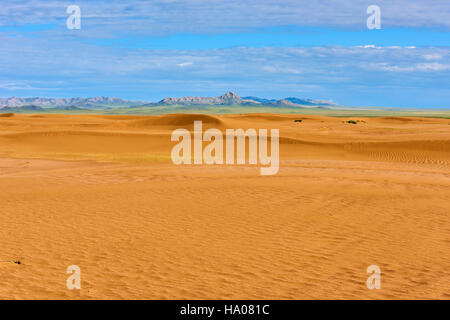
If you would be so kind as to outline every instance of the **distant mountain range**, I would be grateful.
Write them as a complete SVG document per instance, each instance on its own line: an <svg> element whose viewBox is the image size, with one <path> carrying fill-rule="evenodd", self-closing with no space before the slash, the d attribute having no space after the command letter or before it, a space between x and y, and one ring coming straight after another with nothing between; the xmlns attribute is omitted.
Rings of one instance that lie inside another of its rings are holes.
<svg viewBox="0 0 450 320"><path fill-rule="evenodd" d="M171 105L223 105L236 105L259 106L265 105L276 106L290 106L294 107L311 106L335 106L336 104L330 101L323 101L310 99L288 98L278 100L274 99L267 99L250 96L246 97L241 97L233 92L228 92L218 97L190 97L190 96L178 98L167 98L155 103L150 103L146 106Z"/></svg>
<svg viewBox="0 0 450 320"><path fill-rule="evenodd" d="M77 107L93 109L98 108L107 108L113 106L124 106L139 105L147 103L147 101L130 101L119 98L101 97L83 98L79 97L75 98L43 98L39 97L25 98L9 97L11 98L0 98L0 108L13 108L27 106L32 106L44 108L68 108Z"/></svg>
<svg viewBox="0 0 450 320"><path fill-rule="evenodd" d="M195 97L165 98L158 102L151 103L144 101L132 101L119 98L102 97L84 98L64 98L60 99L52 98L42 98L38 97L30 98L18 98L14 97L8 98L0 98L0 108L2 111L13 110L17 108L34 110L50 108L56 108L69 110L80 109L103 109L121 107L141 107L164 106L176 105L191 106L214 105L220 105L269 106L292 107L302 107L306 106L311 107L319 107L336 106L336 104L330 101L296 98L292 97L278 100L274 99L267 99L249 96L247 97L241 97L233 92L229 92L217 97Z"/></svg>

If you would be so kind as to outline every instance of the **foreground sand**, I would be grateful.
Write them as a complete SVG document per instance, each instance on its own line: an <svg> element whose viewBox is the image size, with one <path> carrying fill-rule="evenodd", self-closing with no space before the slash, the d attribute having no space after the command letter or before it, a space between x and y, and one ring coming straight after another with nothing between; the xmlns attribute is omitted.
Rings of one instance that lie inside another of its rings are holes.
<svg viewBox="0 0 450 320"><path fill-rule="evenodd" d="M401 298L450 299L450 120L418 118L354 118L359 124L342 123L345 119L309 116L267 115L204 116L196 115L171 115L156 117L116 116L8 115L0 117L0 299L276 299L345 298L356 299ZM174 166L170 160L170 132L181 127L192 129L193 120L202 120L206 128L280 128L281 171L275 176L259 176L259 166ZM66 290L66 268L70 265L80 265L82 276L82 290ZM366 268L373 264L380 266L382 290L368 290Z"/></svg>

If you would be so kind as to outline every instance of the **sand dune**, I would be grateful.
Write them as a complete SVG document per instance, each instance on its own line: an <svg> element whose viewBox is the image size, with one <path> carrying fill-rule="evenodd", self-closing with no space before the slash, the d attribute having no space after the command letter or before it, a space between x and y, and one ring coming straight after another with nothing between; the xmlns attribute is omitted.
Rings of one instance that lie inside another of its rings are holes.
<svg viewBox="0 0 450 320"><path fill-rule="evenodd" d="M450 119L386 117L374 118L333 118L314 116L263 114L241 115L216 115L112 116L22 115L0 115L0 198L1 206L0 299L12 299L327 299L332 298L373 299L450 298ZM223 166L193 165L176 166L170 161L171 133L176 128L193 129L193 120L201 120L206 128L278 128L280 132L280 170L276 176L259 176L259 166L249 165ZM66 268L70 265L79 265L82 273L82 290L66 290ZM380 291L366 288L367 265L380 265L382 274Z"/></svg>

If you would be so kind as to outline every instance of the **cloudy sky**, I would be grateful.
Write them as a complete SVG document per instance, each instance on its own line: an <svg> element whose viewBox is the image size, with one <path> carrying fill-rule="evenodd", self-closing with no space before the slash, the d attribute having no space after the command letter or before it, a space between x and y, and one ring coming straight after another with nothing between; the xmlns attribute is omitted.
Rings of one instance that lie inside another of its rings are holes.
<svg viewBox="0 0 450 320"><path fill-rule="evenodd" d="M251 95L269 98L295 97L333 100L341 105L446 108L450 108L450 0L320 0L197 0L101 1L3 0L0 7L0 97L20 96L65 97L116 96L124 98L156 101L167 96L199 95L216 96L230 89L243 96ZM369 5L378 5L381 10L381 30L368 30L366 21L369 16L366 11ZM67 29L66 21L70 14L65 11L69 5L78 5L81 10L81 29Z"/></svg>

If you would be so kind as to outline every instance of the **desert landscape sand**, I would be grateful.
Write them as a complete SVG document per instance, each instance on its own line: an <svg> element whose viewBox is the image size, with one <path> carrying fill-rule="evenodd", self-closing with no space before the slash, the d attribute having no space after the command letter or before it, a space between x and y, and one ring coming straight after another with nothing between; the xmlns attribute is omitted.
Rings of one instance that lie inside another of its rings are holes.
<svg viewBox="0 0 450 320"><path fill-rule="evenodd" d="M263 114L240 115L89 116L4 114L0 116L0 299L415 299L450 299L450 119L391 117L365 118L337 118L314 116ZM280 168L277 175L261 177L258 165L173 165L169 152L176 143L170 141L171 132L178 128L192 129L194 120L202 120L204 128L278 128L280 132ZM68 290L66 269L70 264L81 267L81 290ZM381 270L381 290L368 290L366 267L377 264Z"/></svg>

